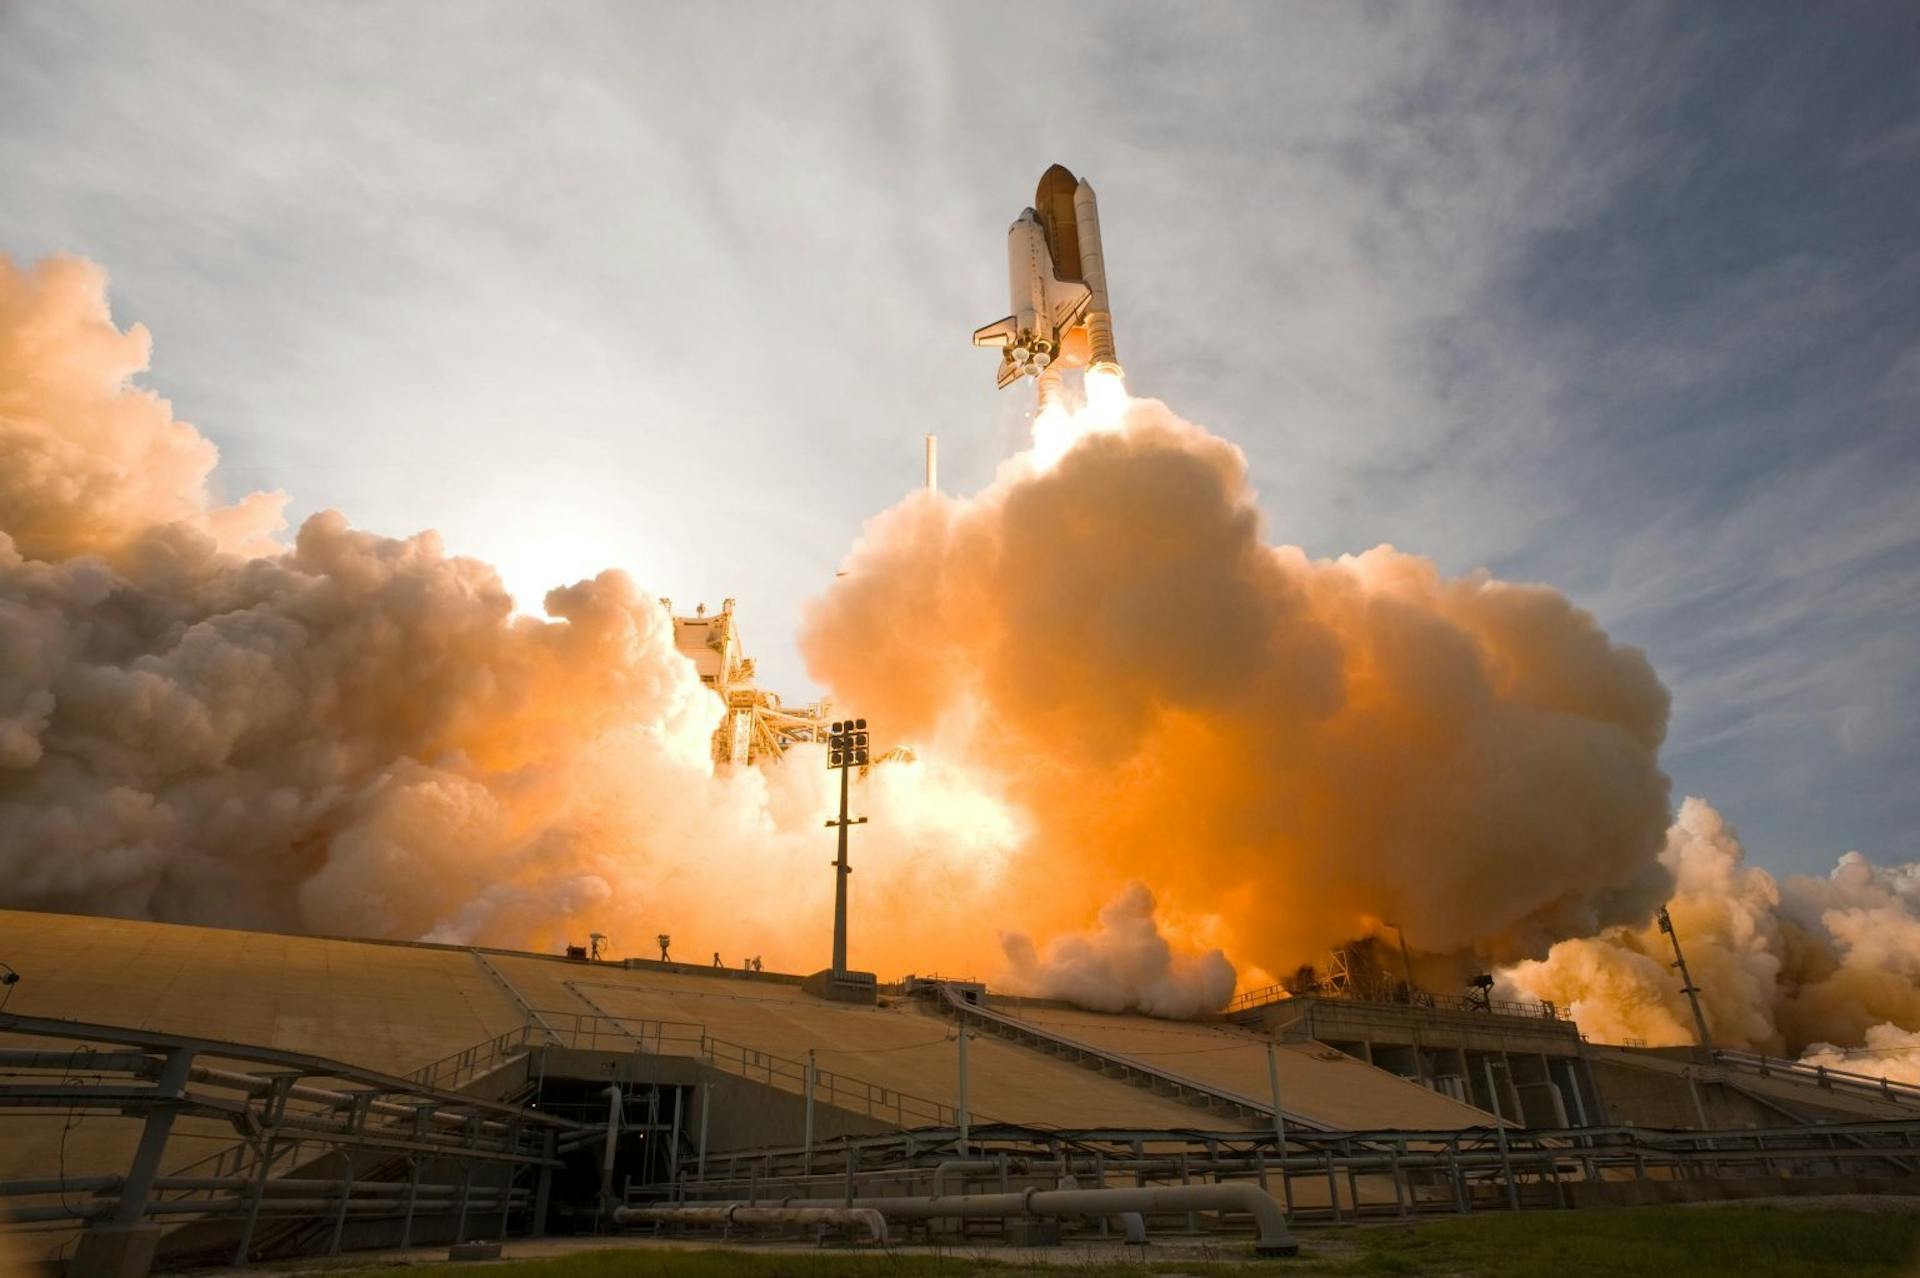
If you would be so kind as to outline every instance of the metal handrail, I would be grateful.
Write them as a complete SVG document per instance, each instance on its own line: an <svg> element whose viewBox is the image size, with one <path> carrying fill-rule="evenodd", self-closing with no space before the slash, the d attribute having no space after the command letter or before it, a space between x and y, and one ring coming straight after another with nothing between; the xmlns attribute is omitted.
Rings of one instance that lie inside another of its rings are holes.
<svg viewBox="0 0 1920 1278"><path fill-rule="evenodd" d="M1885 1077L1820 1065L1812 1065L1799 1061L1719 1048L1711 1054L1716 1063L1750 1071L1762 1077L1781 1075L1800 1082L1810 1082L1827 1089L1841 1088L1901 1104L1920 1104L1920 1086L1897 1081Z"/></svg>
<svg viewBox="0 0 1920 1278"><path fill-rule="evenodd" d="M526 1053L536 1028L528 1022L518 1027L413 1070L407 1076L410 1080L443 1090L455 1090L474 1078Z"/></svg>
<svg viewBox="0 0 1920 1278"><path fill-rule="evenodd" d="M604 1040L625 1040L633 1049L655 1055L687 1056L732 1075L805 1095L808 1063L709 1035L704 1024L566 1011L543 1011L539 1013L563 1046L597 1049ZM954 1106L814 1065L814 1099L880 1119L891 1119L896 1127L952 1125L959 1117Z"/></svg>
<svg viewBox="0 0 1920 1278"><path fill-rule="evenodd" d="M1209 1082L1176 1072L1041 1026L1019 1017L995 1011L961 997L952 987L941 986L940 995L948 1010L961 1020L970 1016L1118 1066L1139 1076L1238 1107L1271 1120L1275 1111L1270 1100L1260 1100ZM1317 1119L1282 1108L1287 1125L1313 1129L1327 1127Z"/></svg>

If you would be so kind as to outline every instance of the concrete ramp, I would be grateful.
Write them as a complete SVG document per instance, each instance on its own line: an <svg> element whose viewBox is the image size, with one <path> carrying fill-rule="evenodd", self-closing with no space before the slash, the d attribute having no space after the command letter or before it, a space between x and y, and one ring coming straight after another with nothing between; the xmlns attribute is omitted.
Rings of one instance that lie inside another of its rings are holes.
<svg viewBox="0 0 1920 1278"><path fill-rule="evenodd" d="M1134 1014L1107 1014L1032 1002L989 998L988 1009L1102 1050L1215 1087L1221 1092L1271 1106L1266 1036L1225 1023L1171 1021ZM1493 1116L1318 1043L1277 1043L1275 1057L1283 1109L1329 1129L1394 1129L1453 1130L1494 1125Z"/></svg>
<svg viewBox="0 0 1920 1278"><path fill-rule="evenodd" d="M912 1000L885 997L874 1008L829 1002L807 995L797 984L718 973L709 975L652 964L592 967L495 953L490 960L529 1004L544 1013L595 1015L701 1025L714 1037L794 1059L813 1051L820 1067L952 1106L958 1102L958 1055L951 1024ZM1246 1130L1249 1126L995 1040L975 1038L969 1045L970 1108L976 1120L1051 1127L1117 1127Z"/></svg>
<svg viewBox="0 0 1920 1278"><path fill-rule="evenodd" d="M339 940L45 913L0 911L0 951L22 974L7 1010L20 1014L70 1017L337 1057L365 1067L399 1075L522 1023L522 1014L461 948Z"/></svg>

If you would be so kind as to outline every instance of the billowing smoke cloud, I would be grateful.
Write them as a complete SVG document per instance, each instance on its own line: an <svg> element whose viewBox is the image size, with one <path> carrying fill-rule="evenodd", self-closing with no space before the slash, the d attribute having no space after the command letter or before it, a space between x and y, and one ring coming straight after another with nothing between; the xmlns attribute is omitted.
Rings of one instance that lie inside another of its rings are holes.
<svg viewBox="0 0 1920 1278"><path fill-rule="evenodd" d="M1151 892L1145 884L1135 881L1101 909L1095 931L1056 937L1041 952L1024 932L1003 933L1000 941L1010 968L1004 985L1014 993L1065 1000L1090 1009L1113 1012L1135 1010L1166 1018L1188 1018L1224 1007L1234 993L1236 970L1219 948L1180 954L1162 933Z"/></svg>
<svg viewBox="0 0 1920 1278"><path fill-rule="evenodd" d="M1848 1049L1826 1042L1812 1043L1800 1058L1804 1063L1888 1078L1894 1081L1920 1085L1920 1031L1904 1030L1890 1022L1869 1027L1861 1047Z"/></svg>
<svg viewBox="0 0 1920 1278"><path fill-rule="evenodd" d="M1828 878L1794 876L1781 880L1747 863L1735 830L1707 803L1693 797L1684 801L1660 857L1676 881L1670 912L1704 1005L1709 1030L1718 1046L1779 1054L1811 1051L1824 1063L1878 1074L1898 1067L1920 1024L1920 863L1881 869L1856 852L1844 854ZM1696 1035L1667 938L1652 926L1634 926L1556 944L1543 961L1523 963L1503 975L1513 990L1567 1005L1587 1032L1605 1041L1638 1038L1656 1046L1692 1043ZM1875 1047L1875 1053L1847 1064L1838 1059L1835 1044Z"/></svg>
<svg viewBox="0 0 1920 1278"><path fill-rule="evenodd" d="M1556 940L1647 918L1671 883L1657 857L1666 823L1667 783L1656 762L1669 700L1640 652L1611 643L1590 618L1549 588L1502 583L1480 573L1448 580L1429 561L1385 547L1330 561L1266 542L1240 452L1150 401L1132 401L1117 428L1087 434L1049 470L1016 458L988 490L969 501L921 493L872 521L837 581L810 614L802 643L815 673L889 735L938 740L1005 789L1034 820L1034 852L1009 868L1030 928L1073 930L1118 883L1144 880L1174 914L1217 914L1220 942L1237 961L1284 972L1347 939L1398 923L1416 949L1445 955L1472 949L1498 961L1542 954Z"/></svg>
<svg viewBox="0 0 1920 1278"><path fill-rule="evenodd" d="M126 380L147 366L151 339L141 325L121 333L109 320L102 271L79 258L54 258L27 272L0 255L0 523L17 553L30 559L57 560L87 554L116 556L155 526L176 525L203 533L226 549L267 550L266 535L283 527L284 494L256 493L234 506L216 508L207 501L207 481L218 456L213 446L186 423L175 421L164 399L129 387Z"/></svg>
<svg viewBox="0 0 1920 1278"><path fill-rule="evenodd" d="M398 540L355 530L333 511L307 519L289 549L269 543L281 499L259 495L223 508L207 497L214 448L156 397L129 384L147 358L145 332L114 329L97 267L63 258L24 272L0 259L0 813L0 905L332 933L556 946L599 929L639 951L657 930L676 934L676 953L806 967L825 953L832 896L821 824L830 778L816 753L771 770L715 771L707 745L719 706L674 648L670 622L654 598L615 571L549 593L546 621L520 616L488 566L446 554L433 533ZM911 964L910 934L959 950L1020 829L1015 815L964 776L933 761L879 770L860 796L875 822L860 842L862 922L854 952L874 964ZM932 884L954 917L916 917L911 905Z"/></svg>
<svg viewBox="0 0 1920 1278"><path fill-rule="evenodd" d="M1646 663L1552 590L1439 571L1389 547L1328 561L1265 540L1239 452L1151 402L1120 402L1094 434L1081 419L971 500L919 493L877 518L809 619L804 646L822 682L920 760L877 767L861 785L853 957L881 971L974 969L1036 992L1175 1015L1219 1005L1239 971L1251 983L1393 923L1420 954L1511 963L1514 988L1572 1005L1599 1035L1686 1041L1685 1007L1646 924L1668 892L1724 1041L1775 1050L1884 1041L1920 1026L1920 868L1881 870L1850 854L1828 880L1775 880L1741 865L1737 841L1702 804L1666 835L1667 783L1657 764L1668 699ZM777 768L715 769L707 742L719 707L673 646L670 622L651 595L615 571L550 592L544 619L520 616L488 566L445 553L434 534L383 538L325 511L277 545L282 496L214 499L212 445L129 379L146 365L147 335L113 327L98 269L66 258L23 271L0 265L0 905L308 931L547 946L604 930L625 953L667 930L679 957L748 957L803 971L823 961L833 895L820 819L833 797L818 755L802 751Z"/></svg>

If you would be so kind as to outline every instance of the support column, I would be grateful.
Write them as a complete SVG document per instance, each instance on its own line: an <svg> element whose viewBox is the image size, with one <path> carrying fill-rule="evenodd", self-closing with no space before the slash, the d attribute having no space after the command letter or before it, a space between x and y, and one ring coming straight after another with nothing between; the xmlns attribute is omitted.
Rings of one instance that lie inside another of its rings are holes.
<svg viewBox="0 0 1920 1278"><path fill-rule="evenodd" d="M711 1078L702 1080L697 1159L697 1174L700 1180L704 1182L707 1172L707 1160L711 1088Z"/></svg>
<svg viewBox="0 0 1920 1278"><path fill-rule="evenodd" d="M815 1049L808 1049L804 1075L806 1092L804 1109L803 1174L808 1175L812 1174L815 1124L815 1096L817 1072Z"/></svg>
<svg viewBox="0 0 1920 1278"><path fill-rule="evenodd" d="M348 1148L342 1151L344 1163L340 1199L337 1207L327 1254L331 1256L339 1256L343 1232L353 1185L355 1166L355 1150Z"/></svg>
<svg viewBox="0 0 1920 1278"><path fill-rule="evenodd" d="M458 1244L465 1241L465 1230L469 1207L473 1171L471 1163L467 1163L465 1169L459 1196L459 1206L454 1243Z"/></svg>
<svg viewBox="0 0 1920 1278"><path fill-rule="evenodd" d="M959 1134L959 1157L966 1158L969 1152L970 1135L969 1131L968 1060L968 1044L969 1032L963 1022L958 1032L958 1092L957 1123Z"/></svg>
<svg viewBox="0 0 1920 1278"><path fill-rule="evenodd" d="M409 1159L410 1167L408 1187L406 1195L403 1228L399 1245L403 1250L411 1245L413 1226L417 1204L419 1186L421 1175L421 1159L416 1156Z"/></svg>
<svg viewBox="0 0 1920 1278"><path fill-rule="evenodd" d="M683 1100L683 1091L676 1086L669 1149L669 1182L672 1201L679 1201L679 1142L681 1131Z"/></svg>
<svg viewBox="0 0 1920 1278"><path fill-rule="evenodd" d="M1286 1127L1279 1082L1277 1062L1277 1045L1270 1040L1266 1046L1270 1087L1270 1092L1276 1141L1276 1153L1281 1165L1281 1180L1284 1209L1291 1220L1292 1206L1290 1180L1286 1171L1287 1143ZM1264 1189L1264 1170L1262 1180Z"/></svg>
<svg viewBox="0 0 1920 1278"><path fill-rule="evenodd" d="M1482 1060L1490 1096L1496 1105L1496 1118L1502 1118L1495 1128L1510 1207L1517 1211L1519 1207L1518 1192L1513 1173L1505 1122L1500 1113L1498 1092L1495 1086L1494 1072L1490 1058Z"/></svg>
<svg viewBox="0 0 1920 1278"><path fill-rule="evenodd" d="M157 1174L175 1118L177 1103L183 1098L193 1055L192 1049L180 1048L169 1054L161 1070L155 1089L153 1106L149 1111L133 1160L122 1186L111 1224L114 1229L128 1229L141 1223L152 1184Z"/></svg>
<svg viewBox="0 0 1920 1278"><path fill-rule="evenodd" d="M145 1220L149 1194L161 1162L180 1101L184 1098L192 1051L182 1047L167 1055L149 1099L144 1127L112 1214L105 1222L88 1227L80 1234L66 1272L72 1278L143 1278L150 1271L162 1228Z"/></svg>
<svg viewBox="0 0 1920 1278"><path fill-rule="evenodd" d="M543 1162L537 1180L533 1216L530 1232L533 1237L544 1237L546 1233L546 1223L550 1202L552 1171L550 1164L555 1156L555 1133L551 1128L543 1132L542 1153Z"/></svg>
<svg viewBox="0 0 1920 1278"><path fill-rule="evenodd" d="M294 1081L294 1075L283 1074L273 1077L271 1092L263 1108L261 1124L264 1132L247 1214L236 1249L234 1265L243 1266L248 1263L251 1244L264 1194L264 1185L269 1176L277 1150L277 1131L283 1115L288 1093Z"/></svg>

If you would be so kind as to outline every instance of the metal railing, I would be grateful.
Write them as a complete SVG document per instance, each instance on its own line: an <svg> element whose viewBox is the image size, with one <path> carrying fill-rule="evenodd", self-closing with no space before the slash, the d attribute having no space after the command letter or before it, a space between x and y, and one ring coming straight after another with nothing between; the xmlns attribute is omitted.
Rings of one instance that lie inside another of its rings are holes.
<svg viewBox="0 0 1920 1278"><path fill-rule="evenodd" d="M1783 1077L1796 1082L1810 1084L1829 1090L1843 1091L1906 1105L1920 1105L1920 1086L1897 1081L1881 1076L1738 1051L1716 1050L1712 1055L1717 1064L1749 1072L1762 1077Z"/></svg>
<svg viewBox="0 0 1920 1278"><path fill-rule="evenodd" d="M941 1009L964 1024L970 1019L1001 1036L1025 1039L1057 1055L1069 1056L1079 1062L1093 1062L1131 1084L1170 1094L1175 1098L1209 1107L1223 1107L1232 1113L1272 1121L1275 1112L1271 1099L1259 1099L1073 1037L1011 1014L995 1011L963 997L951 987L941 986L934 995ZM1282 1112L1286 1123L1319 1130L1327 1124L1293 1111ZM1262 1045L1248 1042L1250 1051Z"/></svg>
<svg viewBox="0 0 1920 1278"><path fill-rule="evenodd" d="M905 1194L937 1194L949 1174L995 1183L1000 1192L1054 1188L1071 1176L1079 1188L1252 1181L1284 1203L1295 1224L1338 1224L1364 1219L1686 1198L1685 1181L1718 1182L1700 1198L1793 1192L1797 1180L1816 1193L1838 1176L1865 1176L1894 1185L1919 1183L1920 1119L1727 1131L1675 1131L1629 1127L1591 1127L1545 1130L1494 1129L1290 1130L1283 1144L1272 1132L1206 1132L1131 1128L1043 1130L1010 1125L975 1127L963 1143L957 1130L839 1139L810 1146L736 1151L714 1157L703 1175L684 1175L675 1186L680 1201L854 1200ZM1190 1231L1195 1221L1173 1220Z"/></svg>
<svg viewBox="0 0 1920 1278"><path fill-rule="evenodd" d="M530 1046L544 1036L531 1022L411 1071L406 1077L422 1085L443 1090L457 1090L474 1079L526 1054Z"/></svg>
<svg viewBox="0 0 1920 1278"><path fill-rule="evenodd" d="M1553 1004L1497 999L1483 1001L1462 996L1414 990L1409 998L1395 999L1368 998L1345 993L1315 991L1305 995L1297 995L1280 983L1243 992L1230 1000L1222 1012L1228 1014L1249 1011L1298 998L1322 999L1337 1002L1398 1007L1410 1006L1427 1010L1480 1013L1528 1019L1571 1022L1571 1015Z"/></svg>
<svg viewBox="0 0 1920 1278"><path fill-rule="evenodd" d="M809 1063L805 1061L736 1043L710 1035L703 1024L601 1014L543 1010L539 1014L560 1046L599 1050L631 1050L659 1056L678 1056L693 1059L721 1072L803 1096L808 1092ZM950 1125L959 1121L956 1108L943 1102L875 1084L852 1075L812 1065L813 1100L906 1128Z"/></svg>

